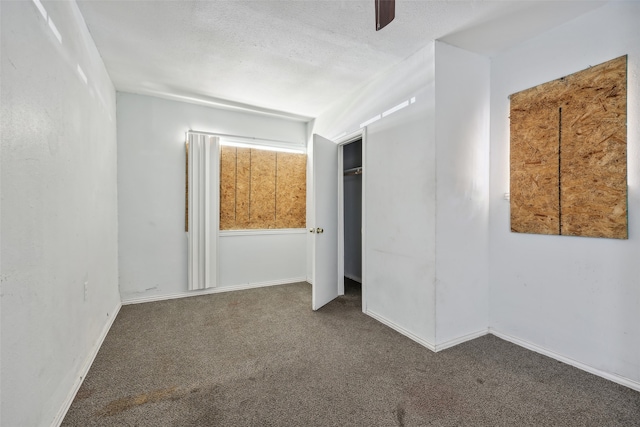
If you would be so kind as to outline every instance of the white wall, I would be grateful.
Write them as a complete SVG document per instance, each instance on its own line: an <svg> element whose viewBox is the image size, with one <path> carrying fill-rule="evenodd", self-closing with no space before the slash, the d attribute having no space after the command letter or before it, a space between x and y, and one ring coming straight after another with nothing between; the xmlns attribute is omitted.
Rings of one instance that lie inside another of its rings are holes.
<svg viewBox="0 0 640 427"><path fill-rule="evenodd" d="M313 132L330 138L345 132L350 133L358 129L361 123L413 97L417 100L412 104L367 126L364 166L366 245L363 250L365 258L363 267L366 284L367 312L387 321L422 342L431 345L435 338L435 176L434 43L431 44L347 97L316 119Z"/></svg>
<svg viewBox="0 0 640 427"><path fill-rule="evenodd" d="M367 312L395 327L432 349L453 344L472 335L486 333L488 324L488 229L489 193L489 91L490 61L486 58L440 42L434 42L399 65L386 72L348 97L316 120L314 132L331 135L354 131L366 120L414 97L414 103L367 126L364 175L365 185L365 261L364 269Z"/></svg>
<svg viewBox="0 0 640 427"><path fill-rule="evenodd" d="M286 141L298 145L306 141L306 123L251 113L227 110L127 93L118 93L118 152L120 289L123 301L136 300L187 293L187 242L184 230L185 171L184 139L187 129ZM252 251L250 243L245 250L239 250L228 241L231 237L220 238L219 285L223 286L244 283L248 280L263 282L279 281L298 280L305 275L305 260L298 265L298 258L293 259L276 275L271 267L249 273L234 267L245 262L243 251ZM274 234L259 238L261 247L265 248L265 239L271 239L270 255L297 251L304 256L306 248L302 238L280 237ZM227 246L232 247L238 258L230 260L230 254L225 252Z"/></svg>
<svg viewBox="0 0 640 427"><path fill-rule="evenodd" d="M492 330L603 372L632 380L640 387L640 228L640 30L640 2L612 2L600 8L519 46L493 59L491 77L491 168L490 255L490 322ZM504 193L509 191L509 94L555 79L628 53L628 192L629 240L517 234L509 231L509 202L503 199Z"/></svg>
<svg viewBox="0 0 640 427"><path fill-rule="evenodd" d="M283 281L306 281L306 229L290 229L288 230L240 231L229 231L221 232L219 239L219 287L228 287L257 284L283 283Z"/></svg>
<svg viewBox="0 0 640 427"><path fill-rule="evenodd" d="M488 252L489 174L489 102L490 62L488 58L441 42L436 42L435 52L436 98L436 178L437 184L436 267L436 345L445 345L470 334L486 334L488 323Z"/></svg>
<svg viewBox="0 0 640 427"><path fill-rule="evenodd" d="M4 426L47 426L64 413L71 397L119 307L120 299L118 291L115 91L75 2L45 2L42 14L33 2L1 2L1 32L2 202L1 222L2 330L1 374L2 380L2 416L0 424ZM55 26L61 41L49 26Z"/></svg>

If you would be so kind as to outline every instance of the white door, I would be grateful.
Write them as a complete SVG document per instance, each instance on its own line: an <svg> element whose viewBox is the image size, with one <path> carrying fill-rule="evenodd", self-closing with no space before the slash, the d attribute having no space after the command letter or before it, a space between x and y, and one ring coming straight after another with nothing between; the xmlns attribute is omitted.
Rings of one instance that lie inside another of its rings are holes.
<svg viewBox="0 0 640 427"><path fill-rule="evenodd" d="M313 267L312 306L313 310L317 310L338 296L338 204L338 146L333 142L314 134L313 141L312 165L313 169L313 190L314 222L310 228L313 238Z"/></svg>

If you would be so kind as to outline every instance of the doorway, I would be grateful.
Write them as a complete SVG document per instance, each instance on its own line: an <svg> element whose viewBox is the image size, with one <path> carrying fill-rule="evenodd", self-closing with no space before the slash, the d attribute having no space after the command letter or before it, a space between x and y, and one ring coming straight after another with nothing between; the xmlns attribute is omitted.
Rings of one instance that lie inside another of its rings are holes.
<svg viewBox="0 0 640 427"><path fill-rule="evenodd" d="M339 295L352 292L363 293L363 171L363 139L361 134L339 144L338 156L339 160L339 174L340 172L338 195L338 213L339 217L338 240L340 249L338 255ZM365 312L365 300L363 295L362 308Z"/></svg>
<svg viewBox="0 0 640 427"><path fill-rule="evenodd" d="M314 133L312 141L312 177L313 223L309 230L312 236L312 309L317 310L340 295L345 294L345 184L344 149L352 143L357 143L351 148L347 148L347 152L352 151L360 166L348 163L348 169L356 169L347 173L357 176L355 197L350 191L351 187L348 183L349 206L347 215L360 223L354 227L351 221L348 226L349 244L355 239L359 246L349 246L349 251L355 253L355 263L349 265L347 273L361 282L362 311L366 312L367 303L366 280L366 232L366 130L362 129L335 142ZM359 207L359 213L351 208L352 202ZM360 266L354 270L351 265ZM350 163L351 158L348 153L347 158ZM354 258L349 258L350 263Z"/></svg>

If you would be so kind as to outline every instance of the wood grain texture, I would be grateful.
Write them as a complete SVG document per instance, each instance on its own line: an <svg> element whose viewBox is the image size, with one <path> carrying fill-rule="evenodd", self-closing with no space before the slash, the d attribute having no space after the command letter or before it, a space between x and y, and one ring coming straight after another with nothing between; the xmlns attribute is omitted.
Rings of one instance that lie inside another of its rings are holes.
<svg viewBox="0 0 640 427"><path fill-rule="evenodd" d="M220 229L225 230L234 229L236 224L236 157L236 147L226 146L221 146L220 151Z"/></svg>
<svg viewBox="0 0 640 427"><path fill-rule="evenodd" d="M251 150L247 148L237 148L236 171L236 221L234 229L248 229L250 224L250 216L249 212L250 208L251 168Z"/></svg>
<svg viewBox="0 0 640 427"><path fill-rule="evenodd" d="M306 224L306 155L226 146L222 146L220 158L220 230L288 228L304 228Z"/></svg>
<svg viewBox="0 0 640 427"><path fill-rule="evenodd" d="M627 221L626 112L626 57L622 57L572 75L566 78L573 90L560 99L563 113L561 148L562 234L568 235L627 239Z"/></svg>
<svg viewBox="0 0 640 427"><path fill-rule="evenodd" d="M276 228L302 228L306 227L306 154L285 153L279 152L276 157Z"/></svg>
<svg viewBox="0 0 640 427"><path fill-rule="evenodd" d="M256 229L268 229L275 228L275 203L276 171L276 152L264 150L251 149L251 173L250 204L249 213L250 217L249 228Z"/></svg>
<svg viewBox="0 0 640 427"><path fill-rule="evenodd" d="M546 102L535 103L538 90L518 94L511 99L511 175L510 188L511 210L511 230L515 232L542 234L558 234L560 221L558 205L559 197L558 153L559 113L557 108L548 106Z"/></svg>
<svg viewBox="0 0 640 427"><path fill-rule="evenodd" d="M511 95L511 228L514 232L617 238L627 238L626 125L626 55L572 75Z"/></svg>

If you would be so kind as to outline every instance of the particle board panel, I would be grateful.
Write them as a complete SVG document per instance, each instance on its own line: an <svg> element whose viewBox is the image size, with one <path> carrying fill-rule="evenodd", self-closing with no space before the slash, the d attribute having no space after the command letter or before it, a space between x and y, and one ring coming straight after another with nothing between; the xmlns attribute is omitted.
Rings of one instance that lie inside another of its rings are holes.
<svg viewBox="0 0 640 427"><path fill-rule="evenodd" d="M574 90L560 99L562 106L561 165L561 180L562 196L561 200L562 226L561 234L566 235L627 239L627 229L626 104L626 57L621 57L566 77Z"/></svg>
<svg viewBox="0 0 640 427"><path fill-rule="evenodd" d="M256 229L268 229L275 228L275 208L276 202L275 198L276 176L276 152L264 150L251 149L250 184L249 228Z"/></svg>
<svg viewBox="0 0 640 427"><path fill-rule="evenodd" d="M278 152L276 156L276 228L302 228L306 227L306 154L301 154Z"/></svg>
<svg viewBox="0 0 640 427"><path fill-rule="evenodd" d="M237 148L236 167L236 196L235 225L234 229L245 229L249 228L250 220L250 199L251 177L251 149L245 148Z"/></svg>
<svg viewBox="0 0 640 427"><path fill-rule="evenodd" d="M511 97L511 179L510 183L511 217L511 230L515 232L541 234L558 234L560 221L558 206L559 200L559 167L558 156L559 110L546 102L534 103L538 90L523 92Z"/></svg>
<svg viewBox="0 0 640 427"><path fill-rule="evenodd" d="M221 146L220 155L220 230L227 230L235 228L236 222L236 168L237 148L229 146Z"/></svg>
<svg viewBox="0 0 640 427"><path fill-rule="evenodd" d="M511 96L511 228L515 232L617 238L627 238L626 125L626 56L624 56L573 74L515 94Z"/></svg>

